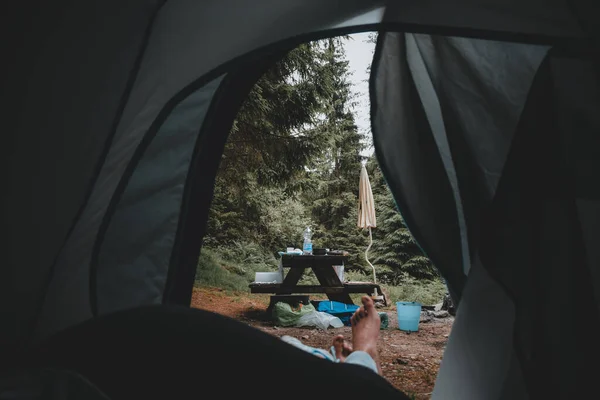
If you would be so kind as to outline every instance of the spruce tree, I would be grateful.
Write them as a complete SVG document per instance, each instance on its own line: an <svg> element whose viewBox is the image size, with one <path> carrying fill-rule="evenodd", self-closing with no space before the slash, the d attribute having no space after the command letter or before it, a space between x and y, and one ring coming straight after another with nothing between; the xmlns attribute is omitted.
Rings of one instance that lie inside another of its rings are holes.
<svg viewBox="0 0 600 400"><path fill-rule="evenodd" d="M343 38L328 39L325 61L329 71L333 91L321 124L315 129L326 145L318 156L313 159L310 177L316 184L312 191L306 193L304 198L310 208L315 230L314 246L350 251L349 268L363 265L361 259L366 243L365 237L356 226L357 212L358 178L360 169L362 142L352 113L353 99L349 77L348 65L342 44Z"/></svg>
<svg viewBox="0 0 600 400"><path fill-rule="evenodd" d="M215 191L208 223L208 232L204 241L206 245L213 246L230 243L235 240L243 240L257 243L275 251L294 239L291 235L307 223L302 206L295 198L306 181L305 165L325 146L320 142L322 138L313 127L329 106L333 92L329 67L322 61L328 52L324 42L312 42L301 45L271 67L257 82L242 106L233 125L224 152L215 185ZM283 215L283 207L288 210L288 215Z"/></svg>

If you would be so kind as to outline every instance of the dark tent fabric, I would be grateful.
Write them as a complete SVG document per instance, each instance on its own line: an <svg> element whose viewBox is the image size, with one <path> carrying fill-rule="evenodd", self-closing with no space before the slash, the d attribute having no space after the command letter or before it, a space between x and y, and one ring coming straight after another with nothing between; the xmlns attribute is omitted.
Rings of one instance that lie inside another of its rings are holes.
<svg viewBox="0 0 600 400"><path fill-rule="evenodd" d="M61 2L12 2L3 15L3 46L7 70L2 76L5 131L2 140L5 185L2 222L5 234L0 280L0 351L24 349L61 331L100 316L152 304L188 305L216 170L229 127L244 96L269 63L302 41L368 30L380 30L371 76L372 125L377 157L411 232L444 276L459 309L432 397L448 399L575 397L592 387L598 353L600 290L600 254L595 244L600 236L599 167L598 9L589 0L484 0L480 1L290 0L285 2L226 0L156 0Z"/></svg>
<svg viewBox="0 0 600 400"><path fill-rule="evenodd" d="M489 351L466 356L453 350L458 346L463 350L467 342L457 343L461 336L469 337L470 346L486 342L486 337L503 338L514 350L525 377L527 390L532 398L550 397L557 392L546 384L549 375L562 379L560 397L593 391L595 368L584 367L595 364L600 348L596 339L599 331L597 266L588 256L589 234L598 216L592 205L596 199L589 191L596 171L593 141L599 125L595 117L597 88L581 85L598 79L591 62L548 51L548 47L418 35L388 33L380 36L373 76L373 125L378 155L387 169L388 182L397 195L398 203L413 233L445 276L453 293L464 302L473 296L463 296L465 276L458 274L462 265L484 270L469 276L467 285L480 284L476 301L494 305L495 318L504 324L490 323L488 329L474 328L485 321L490 308L461 307L438 382L467 387L460 396L489 399L501 395L503 373L480 375L477 386L464 381L480 374L477 367L493 356ZM517 365L507 352L492 367L511 376ZM556 320L561 316L587 321L585 325ZM462 242L463 253L451 258L451 249L459 250ZM587 204L587 214L583 214L580 204ZM462 324L469 324L471 332L462 329ZM504 303L504 310L495 308Z"/></svg>
<svg viewBox="0 0 600 400"><path fill-rule="evenodd" d="M551 51L538 72L520 122L498 191L484 222L488 226L482 239L481 259L484 266L506 291L516 304L514 342L531 397L568 397L575 393L594 393L597 360L600 356L598 300L600 284L592 257L596 250L585 236L598 218L597 208L585 206L598 203L598 195L590 190L599 171L596 157L591 157L590 150L600 127L594 105L598 105L596 88L591 92L587 86L597 79L597 73L591 68L590 61L574 59ZM561 381L560 389L549 390L547 383L550 376ZM559 316L567 316L571 322L557 320ZM537 154L535 162L531 162L531 153Z"/></svg>
<svg viewBox="0 0 600 400"><path fill-rule="evenodd" d="M3 196L4 260L0 275L0 311L3 321L0 331L0 343L9 345L21 340L29 340L53 274L52 270L61 249L68 245L67 238L79 235L70 232L94 184L98 168L102 165L128 91L135 80L136 64L140 62L158 1L108 2L79 3L62 1L57 3L41 2L13 3L3 13L3 42L7 71L3 76L2 103L8 105L2 112L9 123L2 136L4 191L11 196ZM69 313L80 313L75 309L87 306L82 301L62 304ZM87 274L88 268L79 268L70 274ZM61 289L77 291L84 288L73 285Z"/></svg>
<svg viewBox="0 0 600 400"><path fill-rule="evenodd" d="M395 193L401 209L419 242L427 245L426 253L445 274L458 299L471 265L471 259L476 253L482 211L493 197L516 126L535 72L548 47L471 39L410 34L388 33L380 36L373 77L372 111L377 155L387 170L387 180Z"/></svg>

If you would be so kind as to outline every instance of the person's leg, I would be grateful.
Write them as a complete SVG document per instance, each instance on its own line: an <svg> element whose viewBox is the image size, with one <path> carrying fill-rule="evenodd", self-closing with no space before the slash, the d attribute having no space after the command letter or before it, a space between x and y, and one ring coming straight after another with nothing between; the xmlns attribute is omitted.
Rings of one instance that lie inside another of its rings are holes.
<svg viewBox="0 0 600 400"><path fill-rule="evenodd" d="M363 296L362 301L363 305L355 313L351 319L353 335L352 341L353 345L351 346L346 343L342 335L337 335L333 340L332 353L335 358L325 350L311 347L304 344L296 338L286 336L282 337L282 340L318 357L334 361L363 366L370 369L376 373L381 374L381 368L378 360L377 343L380 327L380 318L374 306L373 300L367 296Z"/></svg>
<svg viewBox="0 0 600 400"><path fill-rule="evenodd" d="M320 348L316 348L306 345L296 338L286 335L281 337L281 340L289 344L307 352L316 356L336 363L340 359L337 359L337 355Z"/></svg>
<svg viewBox="0 0 600 400"><path fill-rule="evenodd" d="M337 335L333 340L333 345L335 356L340 362L345 362L346 358L352 353L352 346L345 339L343 335Z"/></svg>
<svg viewBox="0 0 600 400"><path fill-rule="evenodd" d="M105 393L111 400L136 398L161 399L199 398L216 394L224 398L241 398L261 394L305 399L310 398L340 397L355 398L366 396L401 399L406 398L383 378L361 367L347 363L335 363L315 357L255 328L213 313L180 307L157 306L119 312L92 320L59 334L39 347L29 359L21 357L18 361L32 367L51 368L74 371L80 374ZM363 333L352 339L361 349L370 351Z"/></svg>
<svg viewBox="0 0 600 400"><path fill-rule="evenodd" d="M312 347L303 343L298 339L287 335L281 337L281 340L291 345L316 356L333 362L343 363L348 362L349 364L360 365L369 368L374 372L379 373L377 365L370 355L363 351L358 352L352 356L352 345L347 342L342 335L337 335L333 340L333 344L329 352L324 349Z"/></svg>
<svg viewBox="0 0 600 400"><path fill-rule="evenodd" d="M362 299L363 306L360 307L351 318L352 332L352 344L353 350L352 354L347 357L346 363L353 363L363 365L367 363L369 367L376 366L376 370L381 374L381 367L379 361L377 346L380 330L381 319L375 308L373 300L368 296L363 296Z"/></svg>

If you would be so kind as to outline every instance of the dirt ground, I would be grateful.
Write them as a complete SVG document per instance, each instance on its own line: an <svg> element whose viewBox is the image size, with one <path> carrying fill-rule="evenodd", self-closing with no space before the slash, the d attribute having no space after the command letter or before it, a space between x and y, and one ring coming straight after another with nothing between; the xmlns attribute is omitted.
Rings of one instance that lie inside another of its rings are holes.
<svg viewBox="0 0 600 400"><path fill-rule="evenodd" d="M453 322L453 317L420 324L419 331L408 334L398 329L395 306L379 309L389 315L389 328L381 331L379 342L380 357L384 377L396 387L416 399L430 399L439 366ZM292 336L311 346L329 349L335 334L343 334L347 339L351 339L351 327L345 327L324 331L310 328L276 327L265 312L269 301L269 295L256 295L245 293L229 293L219 289L203 288L194 290L192 302L192 307L208 310L239 320L272 335L279 337L286 335ZM317 300L317 296L310 299Z"/></svg>

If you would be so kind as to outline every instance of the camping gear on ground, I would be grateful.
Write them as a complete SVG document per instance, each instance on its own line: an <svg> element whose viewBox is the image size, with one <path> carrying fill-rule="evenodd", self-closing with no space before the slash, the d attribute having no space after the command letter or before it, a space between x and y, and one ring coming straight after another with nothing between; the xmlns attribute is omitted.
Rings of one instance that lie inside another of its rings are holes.
<svg viewBox="0 0 600 400"><path fill-rule="evenodd" d="M455 316L456 314L456 309L454 305L451 297L449 293L446 293L443 298L442 306L441 309L446 310L448 311L450 315Z"/></svg>
<svg viewBox="0 0 600 400"><path fill-rule="evenodd" d="M297 307L293 307L289 304L284 302L278 302L273 306L272 313L273 320L275 324L284 327L294 326L301 327L314 327L325 330L330 326L335 328L343 326L342 320L332 315L315 310L315 307L311 304L306 305L300 304Z"/></svg>
<svg viewBox="0 0 600 400"><path fill-rule="evenodd" d="M305 305L301 304L297 307L293 307L289 304L284 302L278 302L273 306L272 313L272 317L275 324L282 327L295 326L298 321L302 316L311 312L316 311L312 304Z"/></svg>
<svg viewBox="0 0 600 400"><path fill-rule="evenodd" d="M268 315L272 315L272 310L275 305L279 302L283 302L288 304L293 308L291 309L296 309L300 307L300 304L305 305L310 304L310 297L307 295L270 295L270 301L266 311Z"/></svg>
<svg viewBox="0 0 600 400"><path fill-rule="evenodd" d="M421 304L417 302L397 302L396 305L397 308L398 324L400 330L408 332L414 332L418 331L421 313Z"/></svg>
<svg viewBox="0 0 600 400"><path fill-rule="evenodd" d="M365 259L372 269L373 273L373 283L377 283L375 268L368 258L368 253L373 244L372 233L372 228L376 228L376 220L374 200L368 175L364 162L361 167L359 183L358 219L357 226L362 229L368 229L369 233L369 244L365 252ZM375 290L371 297L375 300L383 301L384 297Z"/></svg>
<svg viewBox="0 0 600 400"><path fill-rule="evenodd" d="M283 278L280 272L256 272L255 274L255 278L254 282L257 283L282 283Z"/></svg>
<svg viewBox="0 0 600 400"><path fill-rule="evenodd" d="M311 226L307 226L303 233L303 237L304 241L303 242L303 253L308 255L312 254L313 249L312 248L312 243L311 239L312 237L312 233L310 227Z"/></svg>
<svg viewBox="0 0 600 400"><path fill-rule="evenodd" d="M387 329L389 325L389 318L387 313L385 312L378 312L378 313L380 317L380 329L383 330Z"/></svg>
<svg viewBox="0 0 600 400"><path fill-rule="evenodd" d="M350 318L359 307L358 305L351 304L347 304L335 301L312 301L311 303L315 306L317 311L325 312L334 316L338 317L346 326L350 326Z"/></svg>
<svg viewBox="0 0 600 400"><path fill-rule="evenodd" d="M328 329L331 325L332 328L339 328L344 326L343 322L337 317L324 312L312 311L312 312L302 315L298 320L294 326L301 327L315 327L324 330Z"/></svg>
<svg viewBox="0 0 600 400"><path fill-rule="evenodd" d="M351 325L351 318L355 311L359 309L359 305L351 305L333 301L311 301L316 310L330 314L337 317L342 321L344 325L349 326ZM381 321L380 329L387 329L389 322L387 313L378 311Z"/></svg>
<svg viewBox="0 0 600 400"><path fill-rule="evenodd" d="M45 1L9 1L7 32L2 37L7 70L2 76L8 126L4 133L4 201L2 225L5 235L0 276L1 309L0 354L14 353L19 361L36 343L51 340L58 362L70 353L87 354L72 365L74 374L103 373L96 383L119 379L125 386L142 387L130 377L138 368L119 375L113 368L133 359L121 348L106 361L93 330L101 331L103 320L153 304L155 311L190 305L198 259L219 163L236 114L253 85L268 68L301 42L367 30L380 31L370 75L371 125L376 156L404 221L420 246L445 278L454 303L459 309L431 398L449 400L579 397L597 391L595 364L600 357L600 299L599 146L597 50L599 14L591 0L454 1L326 0L252 1ZM390 398L389 388L366 376L349 371L327 377L330 385L319 385L323 395L357 398L339 393L351 388L377 398ZM172 379L195 374L177 369L181 355L143 367L155 375L144 380L155 385L167 374ZM167 355L179 339L159 337L142 350ZM256 369L276 374L270 383L283 394L285 363L276 360L277 370L268 365ZM238 359L224 370L213 366L207 371L256 378ZM236 359L236 352L220 345L219 358ZM148 312L146 320L160 328L165 321ZM138 395L114 394L122 398L151 398L154 390ZM120 318L116 336L121 340L128 320ZM557 315L585 323L557 324ZM138 336L146 339L153 331L152 324ZM318 364L312 373L324 375ZM561 301L548 302L560 292ZM202 385L212 385L209 374ZM256 342L268 341L257 333Z"/></svg>

